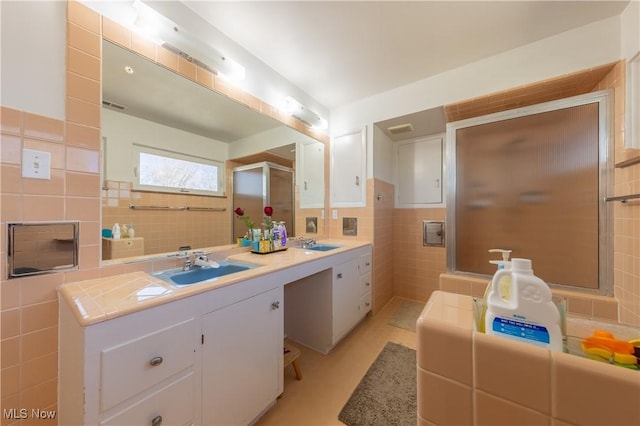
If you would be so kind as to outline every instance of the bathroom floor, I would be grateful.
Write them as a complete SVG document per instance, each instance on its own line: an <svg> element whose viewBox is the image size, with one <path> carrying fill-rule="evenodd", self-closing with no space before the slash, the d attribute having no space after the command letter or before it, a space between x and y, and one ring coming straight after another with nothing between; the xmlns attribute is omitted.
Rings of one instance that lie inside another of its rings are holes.
<svg viewBox="0 0 640 426"><path fill-rule="evenodd" d="M416 349L416 333L389 325L389 320L404 299L394 298L375 317L367 317L342 341L328 354L324 355L297 344L302 353L298 360L302 373L302 380L296 380L293 366L287 367L284 372L284 393L270 410L256 423L257 425L300 426L320 425L324 426L345 425L338 420L338 414L370 366L388 341L399 343L411 348Z"/></svg>

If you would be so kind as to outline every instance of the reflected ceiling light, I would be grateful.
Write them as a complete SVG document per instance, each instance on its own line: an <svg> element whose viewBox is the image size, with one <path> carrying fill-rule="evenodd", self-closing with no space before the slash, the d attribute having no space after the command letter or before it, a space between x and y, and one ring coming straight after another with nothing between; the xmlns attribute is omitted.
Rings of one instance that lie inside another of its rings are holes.
<svg viewBox="0 0 640 426"><path fill-rule="evenodd" d="M134 29L140 34L184 58L184 59L210 71L229 81L239 81L244 80L246 73L245 68L241 65L227 57L213 47L193 36L173 22L139 0L134 0L133 7L137 13L133 25Z"/></svg>
<svg viewBox="0 0 640 426"><path fill-rule="evenodd" d="M310 110L297 101L291 97L285 97L285 110L287 114L299 119L304 122L316 129L325 129L329 126L327 120L321 117L316 113Z"/></svg>

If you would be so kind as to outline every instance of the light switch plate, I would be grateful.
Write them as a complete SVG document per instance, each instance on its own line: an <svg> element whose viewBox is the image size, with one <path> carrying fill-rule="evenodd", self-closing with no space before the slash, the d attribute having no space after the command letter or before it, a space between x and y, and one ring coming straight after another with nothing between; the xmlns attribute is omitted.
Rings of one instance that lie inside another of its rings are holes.
<svg viewBox="0 0 640 426"><path fill-rule="evenodd" d="M337 220L338 218L338 211L337 209L333 209L332 212L332 218L333 220Z"/></svg>
<svg viewBox="0 0 640 426"><path fill-rule="evenodd" d="M38 151L26 149L23 149L22 154L22 177L48 180L50 179L51 159L51 153L44 151Z"/></svg>

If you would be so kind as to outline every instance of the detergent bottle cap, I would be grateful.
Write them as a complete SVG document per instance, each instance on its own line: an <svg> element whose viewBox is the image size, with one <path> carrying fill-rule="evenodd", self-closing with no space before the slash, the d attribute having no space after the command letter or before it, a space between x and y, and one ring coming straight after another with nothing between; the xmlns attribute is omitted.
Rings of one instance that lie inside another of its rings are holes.
<svg viewBox="0 0 640 426"><path fill-rule="evenodd" d="M514 258L511 262L511 268L514 272L519 273L528 273L532 274L533 272L532 267L532 263L530 259Z"/></svg>

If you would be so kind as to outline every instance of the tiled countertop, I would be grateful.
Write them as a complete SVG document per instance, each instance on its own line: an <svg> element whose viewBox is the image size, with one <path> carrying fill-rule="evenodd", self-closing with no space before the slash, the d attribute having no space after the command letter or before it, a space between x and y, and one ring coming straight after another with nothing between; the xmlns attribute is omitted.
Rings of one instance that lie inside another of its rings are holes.
<svg viewBox="0 0 640 426"><path fill-rule="evenodd" d="M205 249L207 253L212 252L209 259L220 260L224 257L216 257L216 252L227 254L226 259L262 265L259 267L221 277L213 281L181 287L173 286L146 272L138 271L107 277L63 284L59 290L60 296L72 309L80 325L85 326L107 320L172 301L268 274L335 256L357 248L369 246L371 243L352 240L323 240L318 243L339 245L340 247L326 252L306 250L292 247L285 251L267 254L254 254L247 250L243 250L236 254L228 255L232 247Z"/></svg>

